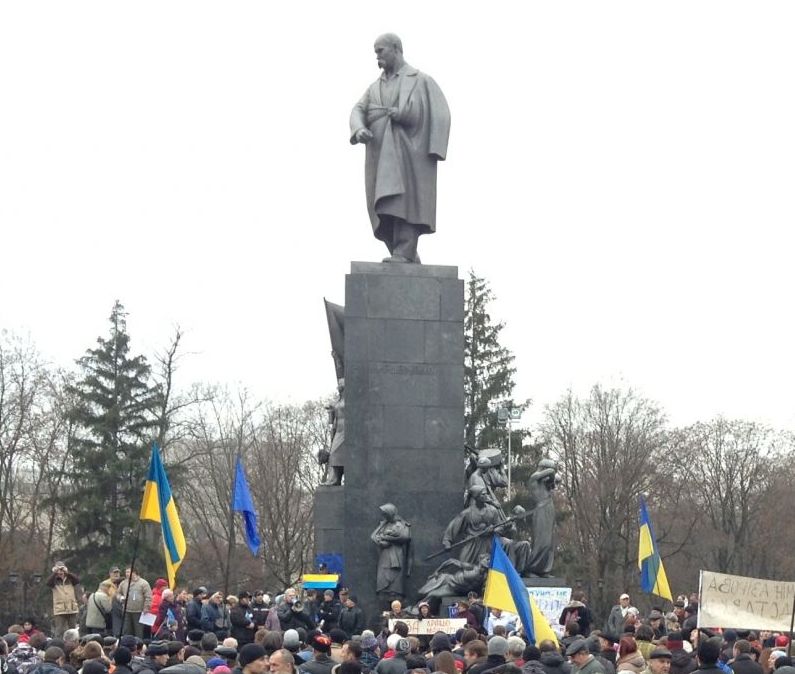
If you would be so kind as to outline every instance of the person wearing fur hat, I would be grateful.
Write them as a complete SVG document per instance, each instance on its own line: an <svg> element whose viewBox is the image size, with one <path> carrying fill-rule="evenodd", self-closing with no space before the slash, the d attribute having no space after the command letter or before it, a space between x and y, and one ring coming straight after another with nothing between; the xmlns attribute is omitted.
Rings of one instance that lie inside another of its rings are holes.
<svg viewBox="0 0 795 674"><path fill-rule="evenodd" d="M337 663L330 657L332 643L330 637L326 635L316 631L308 639L308 644L311 648L313 654L312 659L302 665L298 670L303 674L331 674L331 671Z"/></svg>

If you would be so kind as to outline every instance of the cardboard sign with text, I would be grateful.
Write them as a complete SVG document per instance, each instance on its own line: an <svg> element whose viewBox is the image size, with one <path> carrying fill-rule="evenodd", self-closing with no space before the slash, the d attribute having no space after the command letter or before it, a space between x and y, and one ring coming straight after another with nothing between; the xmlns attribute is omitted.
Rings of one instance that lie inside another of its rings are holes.
<svg viewBox="0 0 795 674"><path fill-rule="evenodd" d="M432 635L439 631L449 635L455 634L457 630L466 627L466 619L448 618L429 618L424 620L412 619L403 619L401 621L407 624L411 635ZM389 623L390 632L394 632L394 624L396 620L390 618Z"/></svg>
<svg viewBox="0 0 795 674"><path fill-rule="evenodd" d="M569 603L571 596L572 588L562 587L527 587L528 595L532 596L535 602L559 638L562 638L565 627L559 624L559 619L563 609Z"/></svg>
<svg viewBox="0 0 795 674"><path fill-rule="evenodd" d="M795 593L795 582L766 580L707 571L701 571L701 588L698 621L698 627L714 628L718 627L778 631L789 632Z"/></svg>

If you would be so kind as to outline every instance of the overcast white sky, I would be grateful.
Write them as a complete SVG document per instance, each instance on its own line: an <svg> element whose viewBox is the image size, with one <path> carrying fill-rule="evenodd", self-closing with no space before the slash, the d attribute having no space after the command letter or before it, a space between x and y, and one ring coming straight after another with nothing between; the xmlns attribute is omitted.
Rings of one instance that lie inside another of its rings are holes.
<svg viewBox="0 0 795 674"><path fill-rule="evenodd" d="M149 352L166 342L175 322L187 330L186 348L194 353L182 371L182 379L239 382L272 399L299 401L333 391L334 379L321 297L344 302L344 276L351 260L380 260L385 250L371 235L363 192L363 148L348 145L349 109L378 73L371 44L385 30L401 34L408 62L435 77L448 98L454 118L447 161L439 166L438 234L420 240L423 262L473 268L488 279L498 297L493 314L506 321L505 342L517 356L517 397L533 397L539 410L571 387L586 391L596 380L629 383L662 404L676 424L724 413L795 428L792 242L795 174L794 2L408 2L58 2L5 1L0 8L0 327L30 332L45 355L67 365L104 333L114 298L125 303L136 348Z"/></svg>

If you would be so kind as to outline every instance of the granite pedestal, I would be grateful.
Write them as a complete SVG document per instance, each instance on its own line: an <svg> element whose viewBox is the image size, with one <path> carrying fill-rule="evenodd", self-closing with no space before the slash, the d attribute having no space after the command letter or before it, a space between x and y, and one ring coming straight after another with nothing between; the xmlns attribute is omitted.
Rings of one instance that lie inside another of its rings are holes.
<svg viewBox="0 0 795 674"><path fill-rule="evenodd" d="M340 487L318 487L315 508L316 553L342 553L345 583L355 592L370 624L383 607L375 591L377 551L369 536L379 523L379 505L390 502L396 505L401 516L412 524L413 570L406 583L406 604L417 602L417 591L440 560L422 561L425 556L441 548L442 531L463 506L464 343L463 339L464 287L455 267L423 265L353 262L346 278L345 317L345 415L344 484Z"/></svg>

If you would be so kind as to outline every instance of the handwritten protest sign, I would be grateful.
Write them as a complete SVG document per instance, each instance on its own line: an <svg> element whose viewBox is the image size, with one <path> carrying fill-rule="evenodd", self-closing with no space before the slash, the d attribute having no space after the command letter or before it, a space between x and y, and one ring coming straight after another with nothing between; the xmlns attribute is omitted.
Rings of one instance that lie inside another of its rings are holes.
<svg viewBox="0 0 795 674"><path fill-rule="evenodd" d="M559 637L563 636L564 627L559 624L559 618L565 606L569 603L571 594L571 588L561 587L547 588L549 587L531 587L527 589L529 595L532 596L541 611Z"/></svg>
<svg viewBox="0 0 795 674"><path fill-rule="evenodd" d="M466 627L466 619L450 618L429 618L424 620L412 619L402 619L401 621L408 625L409 634L416 635L432 635L440 631L449 635L455 634L456 630ZM389 623L390 632L394 632L394 624L396 620L390 618Z"/></svg>
<svg viewBox="0 0 795 674"><path fill-rule="evenodd" d="M781 631L789 631L795 592L795 582L766 580L707 571L701 571L700 582L701 591L697 626L711 628L717 627Z"/></svg>

